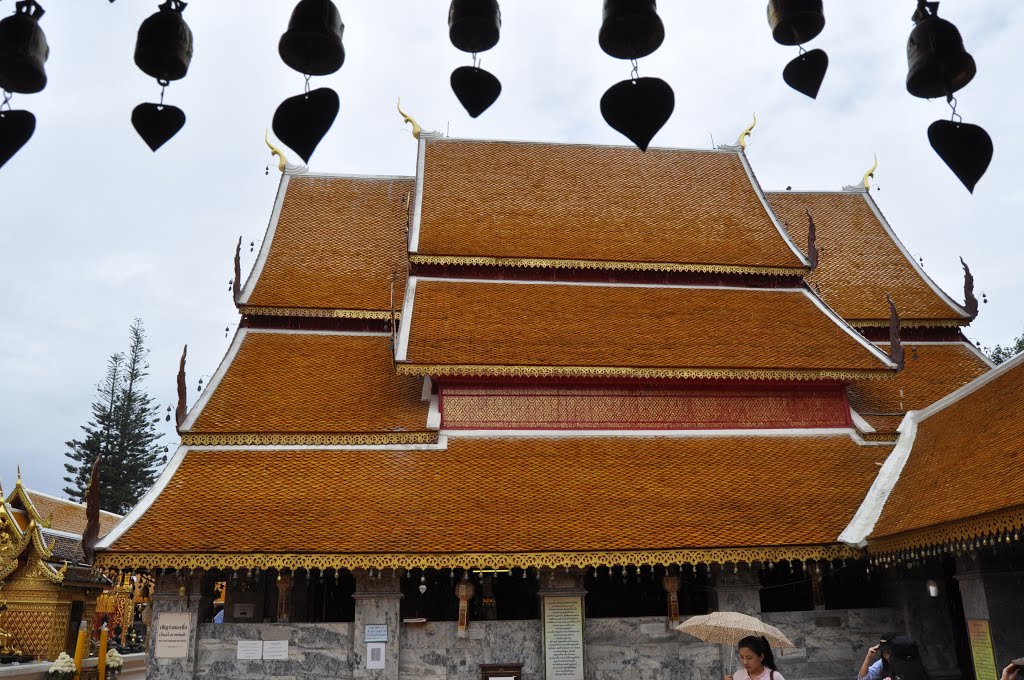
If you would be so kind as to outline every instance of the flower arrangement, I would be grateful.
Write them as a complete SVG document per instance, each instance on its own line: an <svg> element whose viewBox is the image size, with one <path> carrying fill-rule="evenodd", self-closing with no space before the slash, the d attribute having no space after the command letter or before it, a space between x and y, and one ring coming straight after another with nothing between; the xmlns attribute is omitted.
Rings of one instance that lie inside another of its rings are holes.
<svg viewBox="0 0 1024 680"><path fill-rule="evenodd" d="M47 671L47 680L73 680L76 672L76 668L73 659L65 652L62 651Z"/></svg>
<svg viewBox="0 0 1024 680"><path fill-rule="evenodd" d="M123 668L124 661L122 655L115 649L110 649L107 651L105 664L107 671L107 676L112 678L117 676Z"/></svg>

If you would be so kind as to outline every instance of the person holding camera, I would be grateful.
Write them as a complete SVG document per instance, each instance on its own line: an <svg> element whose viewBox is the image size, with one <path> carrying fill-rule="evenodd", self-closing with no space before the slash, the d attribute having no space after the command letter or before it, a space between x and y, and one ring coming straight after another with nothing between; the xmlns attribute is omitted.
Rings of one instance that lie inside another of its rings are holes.
<svg viewBox="0 0 1024 680"><path fill-rule="evenodd" d="M879 643L869 648L858 673L858 680L882 680L890 676L889 667L889 660L891 656L891 649L892 641L900 634L896 632L886 632L880 638Z"/></svg>

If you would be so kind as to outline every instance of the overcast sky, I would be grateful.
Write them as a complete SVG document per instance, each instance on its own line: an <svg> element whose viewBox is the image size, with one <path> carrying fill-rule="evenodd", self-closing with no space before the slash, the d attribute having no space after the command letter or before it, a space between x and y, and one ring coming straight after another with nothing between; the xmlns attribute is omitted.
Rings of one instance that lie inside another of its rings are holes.
<svg viewBox="0 0 1024 680"><path fill-rule="evenodd" d="M36 113L35 137L0 172L0 285L6 293L0 324L0 472L8 492L19 462L27 486L55 494L63 487L64 441L79 435L109 354L126 349L128 328L135 315L144 319L152 351L149 392L162 405L174 402L176 365L183 344L189 343L189 405L195 402L197 381L214 373L238 319L228 290L235 239L260 244L279 182L262 139L278 102L303 90L303 78L280 62L276 48L294 3L229 0L193 0L184 13L196 37L190 74L168 88L166 101L187 112L186 127L154 155L129 124L133 106L159 98L158 85L136 68L132 58L137 27L159 4L124 0L40 0L47 12L42 21L51 49L46 90L36 95L16 95L12 104ZM954 299L963 299L959 255L965 256L989 302L966 334L986 345L1005 343L1024 331L1020 214L1024 213L1021 69L1024 52L1024 4L1016 0L946 0L939 12L958 26L980 69L974 81L958 94L964 121L983 125L995 140L995 159L972 197L932 151L925 132L932 121L950 117L946 102L917 100L905 92L906 47L915 1L826 1L826 29L810 46L827 50L831 66L816 102L789 89L780 78L783 67L798 51L772 42L761 0L663 1L658 6L667 30L662 49L640 62L640 74L664 78L676 91L676 111L652 145L695 149L734 141L756 110L759 122L746 153L765 189L837 189L858 182L879 153L875 199L907 247ZM330 86L340 94L341 114L309 164L314 171L414 175L416 145L394 109L396 97L426 127L459 137L627 144L599 115L602 92L629 74L629 65L605 55L597 45L601 0L505 0L500 44L483 55L483 67L498 76L505 87L497 103L478 119L470 119L448 88L450 71L471 61L448 42L446 0L337 0L345 25L346 64L335 75L313 79L313 87ZM0 16L14 11L14 0L0 1ZM256 256L243 249L243 275ZM173 452L177 442L169 429L164 441Z"/></svg>

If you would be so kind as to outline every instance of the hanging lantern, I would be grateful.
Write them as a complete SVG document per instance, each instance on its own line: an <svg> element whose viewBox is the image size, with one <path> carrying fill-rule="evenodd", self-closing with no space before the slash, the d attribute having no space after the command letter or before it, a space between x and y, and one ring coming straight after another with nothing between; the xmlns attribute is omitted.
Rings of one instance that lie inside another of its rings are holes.
<svg viewBox="0 0 1024 680"><path fill-rule="evenodd" d="M822 0L769 0L767 11L768 19L775 41L782 45L793 46L808 42L820 34L824 27L825 23Z"/></svg>
<svg viewBox="0 0 1024 680"><path fill-rule="evenodd" d="M599 43L603 51L613 57L623 59L636 59L649 55L659 48L665 37L663 24L656 11L656 0L605 0L602 25L599 34Z"/></svg>
<svg viewBox="0 0 1024 680"><path fill-rule="evenodd" d="M913 17L915 24L908 41L907 50L909 70L906 88L911 95L922 98L937 98L951 95L968 84L976 74L976 65L972 56L965 50L961 35L953 24L937 16L938 2L926 2L919 0L918 8Z"/></svg>
<svg viewBox="0 0 1024 680"><path fill-rule="evenodd" d="M134 57L136 64L143 72L159 81L167 82L182 79L187 73L193 53L193 38L192 33L182 15L187 3L176 0L167 0L159 6L159 11L147 18L139 28Z"/></svg>
<svg viewBox="0 0 1024 680"><path fill-rule="evenodd" d="M646 151L651 140L669 119L674 109L674 92L666 82L658 78L646 77L637 77L614 84L601 98L601 112L607 123L632 141L642 151Z"/></svg>
<svg viewBox="0 0 1024 680"><path fill-rule="evenodd" d="M493 48L499 42L501 21L500 10L497 0L452 0L449 11L449 37L453 45L460 50L471 53L479 53Z"/></svg>
<svg viewBox="0 0 1024 680"><path fill-rule="evenodd" d="M0 21L0 89L15 93L30 94L43 90L48 82L44 68L49 52L47 41L38 21L44 15L44 9L33 0L22 0L17 2L14 14Z"/></svg>
<svg viewBox="0 0 1024 680"><path fill-rule="evenodd" d="M342 41L344 26L338 9L331 0L300 0L293 10L287 30L282 36L279 43L279 54L286 65L303 74L323 76L338 71L344 63L345 53Z"/></svg>

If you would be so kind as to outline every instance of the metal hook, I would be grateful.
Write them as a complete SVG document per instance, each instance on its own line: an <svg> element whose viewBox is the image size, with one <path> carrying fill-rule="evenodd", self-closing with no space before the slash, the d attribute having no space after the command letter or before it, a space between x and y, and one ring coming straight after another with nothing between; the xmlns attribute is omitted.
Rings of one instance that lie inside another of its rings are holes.
<svg viewBox="0 0 1024 680"><path fill-rule="evenodd" d="M12 110L10 102L14 94L4 89L3 94L3 100L0 104L0 111L1 113L6 105L7 112Z"/></svg>
<svg viewBox="0 0 1024 680"><path fill-rule="evenodd" d="M947 95L947 102L950 106L952 111L950 120L955 124L959 125L962 121L962 116L958 114L956 110L958 102L956 98L950 94L951 95Z"/></svg>
<svg viewBox="0 0 1024 680"><path fill-rule="evenodd" d="M634 58L630 60L632 67L631 76L631 80L635 81L639 78L638 67L638 61Z"/></svg>
<svg viewBox="0 0 1024 680"><path fill-rule="evenodd" d="M305 83L304 90L307 97L310 92L310 82L311 74L305 74Z"/></svg>

